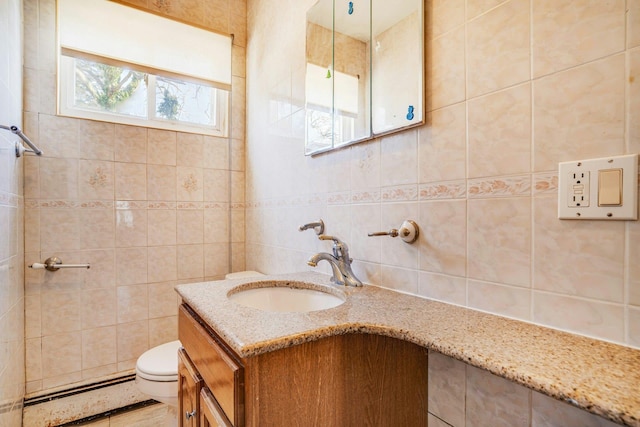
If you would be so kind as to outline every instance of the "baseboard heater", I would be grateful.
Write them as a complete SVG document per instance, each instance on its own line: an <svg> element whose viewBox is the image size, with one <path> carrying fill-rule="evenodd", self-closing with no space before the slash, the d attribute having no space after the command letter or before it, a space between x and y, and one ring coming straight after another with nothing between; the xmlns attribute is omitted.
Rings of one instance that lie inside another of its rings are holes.
<svg viewBox="0 0 640 427"><path fill-rule="evenodd" d="M72 426L158 403L138 391L135 382L135 374L128 374L116 377L42 394L30 396L24 399L23 424L35 427L44 426Z"/></svg>

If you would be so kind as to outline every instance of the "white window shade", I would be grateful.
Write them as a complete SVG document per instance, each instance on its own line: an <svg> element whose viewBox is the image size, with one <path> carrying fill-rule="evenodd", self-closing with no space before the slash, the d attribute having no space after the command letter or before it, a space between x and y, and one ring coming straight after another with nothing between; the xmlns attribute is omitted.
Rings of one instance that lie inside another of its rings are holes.
<svg viewBox="0 0 640 427"><path fill-rule="evenodd" d="M350 113L357 115L358 111L358 78L350 75L339 72L334 72L332 77L327 78L327 73L330 68L324 68L311 63L307 63L306 82L306 100L307 104L315 105L330 108L334 107L338 111Z"/></svg>
<svg viewBox="0 0 640 427"><path fill-rule="evenodd" d="M58 0L58 26L60 47L133 64L156 70L165 71L207 82L219 87L229 89L231 82L231 37L211 32L106 0Z"/></svg>

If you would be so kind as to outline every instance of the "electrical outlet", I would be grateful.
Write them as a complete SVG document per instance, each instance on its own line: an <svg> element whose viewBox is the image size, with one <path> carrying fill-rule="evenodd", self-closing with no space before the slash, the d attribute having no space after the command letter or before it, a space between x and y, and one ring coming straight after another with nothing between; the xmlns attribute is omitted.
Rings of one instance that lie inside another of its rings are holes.
<svg viewBox="0 0 640 427"><path fill-rule="evenodd" d="M590 202L590 171L569 171L567 183L567 207L588 207Z"/></svg>
<svg viewBox="0 0 640 427"><path fill-rule="evenodd" d="M558 218L563 219L588 220L638 220L638 153L594 159L578 160L559 163L558 178Z"/></svg>

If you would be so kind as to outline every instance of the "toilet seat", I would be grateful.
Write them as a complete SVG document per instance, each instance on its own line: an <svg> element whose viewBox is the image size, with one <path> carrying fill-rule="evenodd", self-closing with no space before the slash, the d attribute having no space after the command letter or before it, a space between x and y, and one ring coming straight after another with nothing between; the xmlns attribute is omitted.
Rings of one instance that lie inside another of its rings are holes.
<svg viewBox="0 0 640 427"><path fill-rule="evenodd" d="M148 350L139 357L136 364L136 374L140 377L149 381L166 382L178 381L178 350L181 346L181 342L178 340L163 344Z"/></svg>

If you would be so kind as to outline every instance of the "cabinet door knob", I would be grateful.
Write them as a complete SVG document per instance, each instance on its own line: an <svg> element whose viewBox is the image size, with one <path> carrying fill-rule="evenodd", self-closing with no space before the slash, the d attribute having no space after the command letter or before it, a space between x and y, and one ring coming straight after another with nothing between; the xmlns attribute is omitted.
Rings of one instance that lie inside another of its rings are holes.
<svg viewBox="0 0 640 427"><path fill-rule="evenodd" d="M186 420L190 420L191 418L196 416L196 410L194 409L193 411L189 412L187 411L185 414Z"/></svg>

